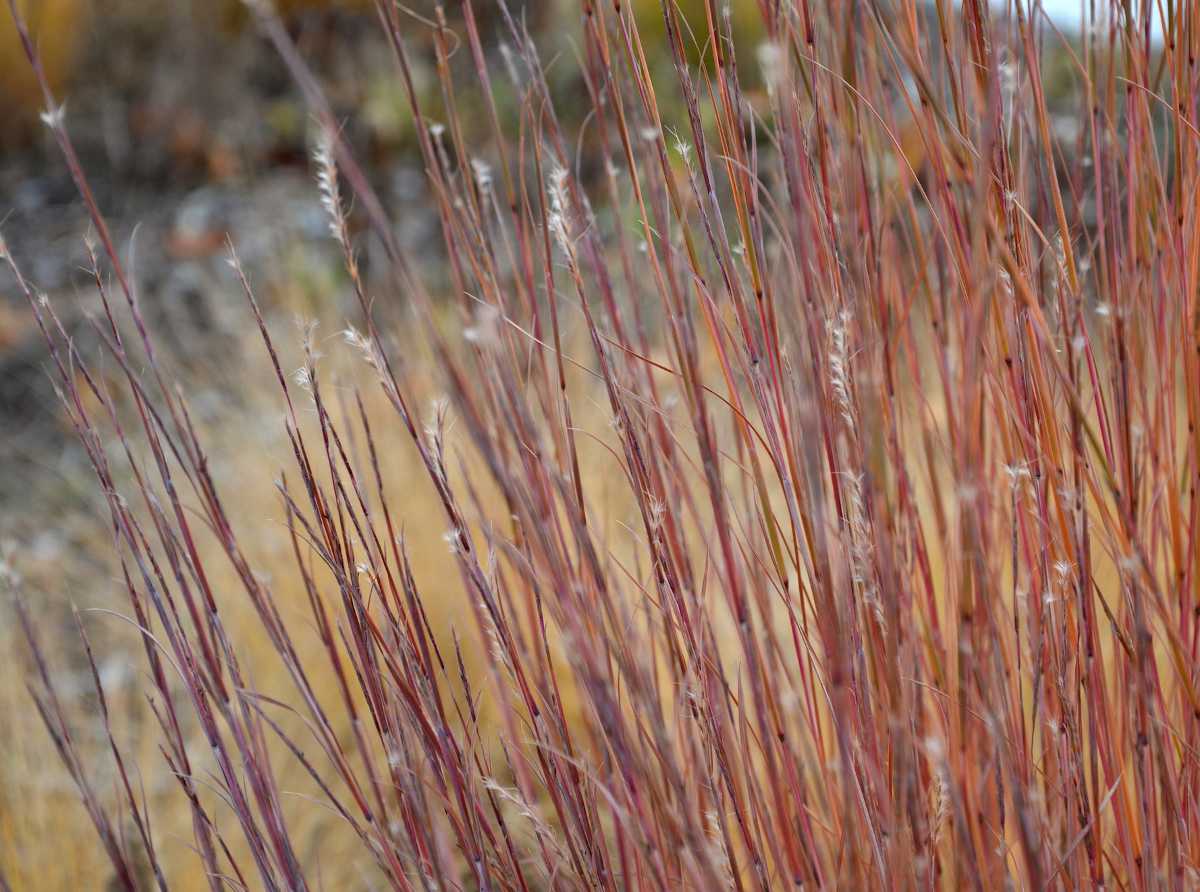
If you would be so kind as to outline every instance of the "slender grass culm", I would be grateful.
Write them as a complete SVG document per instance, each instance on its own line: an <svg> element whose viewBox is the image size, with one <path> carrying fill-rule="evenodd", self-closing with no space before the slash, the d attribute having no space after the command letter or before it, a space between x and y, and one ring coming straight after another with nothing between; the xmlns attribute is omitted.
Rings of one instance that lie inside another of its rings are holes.
<svg viewBox="0 0 1200 892"><path fill-rule="evenodd" d="M424 262L408 255L303 56L265 2L253 12L306 96L315 122L317 183L358 309L337 348L307 329L298 372L231 245L230 262L287 435L274 515L286 533L286 559L267 575L254 560L254 526L211 468L223 445L205 435L151 330L47 86L45 116L92 218L103 377L3 249L47 339L65 407L105 498L115 558L145 655L142 693L158 751L130 752L84 636L100 708L84 717L64 708L35 607L19 611L32 654L30 691L111 863L113 888L503 890L1200 888L1200 315L1200 23L1194 3L1094 1L1078 36L1063 36L1034 3L754 0L761 22L748 42L742 10L705 0L687 17L669 0L649 19L622 0L570 2L574 47L545 66L519 15L502 6L494 42L468 0L426 19L383 0L377 9L408 104L445 253ZM416 75L415 31L428 36L432 90ZM143 779L165 766L173 793L150 801ZM104 747L85 753L73 728L100 724ZM578 66L568 95L559 70Z"/></svg>

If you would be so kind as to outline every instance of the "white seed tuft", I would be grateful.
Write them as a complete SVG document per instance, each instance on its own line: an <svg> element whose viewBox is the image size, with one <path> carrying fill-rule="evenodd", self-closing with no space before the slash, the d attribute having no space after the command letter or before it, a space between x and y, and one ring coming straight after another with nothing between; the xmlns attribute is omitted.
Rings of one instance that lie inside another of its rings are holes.
<svg viewBox="0 0 1200 892"><path fill-rule="evenodd" d="M830 342L830 384L843 419L851 430L855 427L853 409L850 391L849 362L846 327L850 318L848 312L842 311L835 320L831 320L827 325Z"/></svg>
<svg viewBox="0 0 1200 892"><path fill-rule="evenodd" d="M547 187L547 192L550 203L550 211L546 224L559 247L568 257L572 254L569 230L569 197L566 185L568 174L566 170L559 165L551 170Z"/></svg>
<svg viewBox="0 0 1200 892"><path fill-rule="evenodd" d="M41 121L48 127L53 130L57 130L61 129L64 123L65 115L65 103L45 109L40 115Z"/></svg>
<svg viewBox="0 0 1200 892"><path fill-rule="evenodd" d="M786 55L778 43L771 41L760 43L756 50L757 59L765 85L772 91L782 80L786 61Z"/></svg>
<svg viewBox="0 0 1200 892"><path fill-rule="evenodd" d="M313 160L317 170L317 182L322 205L330 219L329 226L331 235L337 240L344 243L347 238L347 232L341 199L332 136L326 131L322 131L313 153Z"/></svg>
<svg viewBox="0 0 1200 892"><path fill-rule="evenodd" d="M312 372L309 366L305 365L296 369L293 374L293 380L300 388L311 393L312 385Z"/></svg>
<svg viewBox="0 0 1200 892"><path fill-rule="evenodd" d="M471 164L477 186L481 193L486 193L490 192L493 181L492 170L489 164L484 160L477 158L472 158Z"/></svg>
<svg viewBox="0 0 1200 892"><path fill-rule="evenodd" d="M468 342L483 346L493 345L499 342L499 323L502 314L497 308L489 304L480 304L476 309L474 323L463 330L463 336Z"/></svg>

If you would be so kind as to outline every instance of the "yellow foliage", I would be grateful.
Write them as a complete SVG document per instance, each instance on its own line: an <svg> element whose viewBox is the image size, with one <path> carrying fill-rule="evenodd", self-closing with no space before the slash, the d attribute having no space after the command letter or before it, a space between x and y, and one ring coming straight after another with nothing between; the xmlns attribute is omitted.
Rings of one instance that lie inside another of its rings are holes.
<svg viewBox="0 0 1200 892"><path fill-rule="evenodd" d="M69 74L80 45L79 37L87 32L84 22L91 6L83 0L17 0L16 6L26 21L41 57L43 66L52 89L59 89ZM4 117L12 128L27 127L44 105L41 92L21 45L15 26L5 4L0 13L0 106L8 110Z"/></svg>
<svg viewBox="0 0 1200 892"><path fill-rule="evenodd" d="M679 0L677 6L682 24L684 45L690 61L694 64L703 59L712 59L712 52L709 46L709 24L706 6L710 0ZM749 63L756 45L765 36L758 6L751 0L728 5L739 61L744 58ZM654 47L666 47L666 28L660 0L636 0L633 7L639 33L644 42ZM712 0L711 5L719 16L724 14L725 3L721 0ZM722 23L718 21L713 24L720 29Z"/></svg>
<svg viewBox="0 0 1200 892"><path fill-rule="evenodd" d="M34 39L52 90L57 94L66 86L91 31L88 25L96 5L93 0L17 0L17 6ZM28 131L45 105L40 88L24 53L15 27L5 2L0 4L0 108L4 109L5 128L0 128L0 140ZM319 8L354 10L368 10L374 0L276 0L275 6L283 16ZM222 22L231 27L239 27L244 21L244 6L241 0L222 0ZM138 0L121 12L139 17L144 6L147 15L161 11L161 3L156 0Z"/></svg>

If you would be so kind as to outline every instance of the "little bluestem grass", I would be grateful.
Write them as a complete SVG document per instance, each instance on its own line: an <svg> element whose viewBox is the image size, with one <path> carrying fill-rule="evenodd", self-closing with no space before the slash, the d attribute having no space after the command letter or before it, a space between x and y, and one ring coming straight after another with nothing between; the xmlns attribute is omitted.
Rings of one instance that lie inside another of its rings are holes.
<svg viewBox="0 0 1200 892"><path fill-rule="evenodd" d="M1189 888L1200 882L1199 509L1200 389L1197 23L1193 6L1169 4L1155 44L1151 4L1096 3L1078 40L1063 37L1035 6L757 0L765 40L754 59L739 57L731 12L710 1L693 21L663 2L658 67L628 3L579 0L579 113L561 116L534 40L505 9L504 53L486 43L467 1L456 33L441 12L416 24L399 5L377 7L414 120L451 294L430 295L421 262L407 255L289 33L260 3L258 21L309 99L320 138L316 178L359 310L343 335L377 389L374 400L330 384L313 336L294 380L235 252L230 260L271 368L293 461L279 479L279 506L308 615L289 614L247 556L244 519L230 515L184 393L166 370L68 136L69 115L47 116L98 234L94 276L106 311L95 326L121 376L119 399L90 372L55 316L9 259L50 346L66 408L98 477L145 662L161 750L192 820L195 852L210 888L304 889L321 885L321 858L305 856L295 831L297 808L328 810L351 842L338 850L380 889ZM47 634L25 608L35 700L123 889L175 884L106 709L100 715L121 782L107 799L90 782L43 656ZM404 529L433 523L442 530L463 598L451 628L434 627ZM291 687L284 697L258 691L227 618L231 596L247 607ZM387 485L379 460L396 445L378 431L397 421L438 505L436 518ZM430 27L437 98L418 89L406 33ZM419 342L448 397L429 414L405 352ZM348 218L351 195L387 268L366 280ZM313 792L302 803L286 802L285 767L300 768ZM233 567L234 593L211 583L217 564ZM1070 82L1048 99L1048 59ZM517 99L500 111L496 79ZM459 112L468 89L480 120Z"/></svg>

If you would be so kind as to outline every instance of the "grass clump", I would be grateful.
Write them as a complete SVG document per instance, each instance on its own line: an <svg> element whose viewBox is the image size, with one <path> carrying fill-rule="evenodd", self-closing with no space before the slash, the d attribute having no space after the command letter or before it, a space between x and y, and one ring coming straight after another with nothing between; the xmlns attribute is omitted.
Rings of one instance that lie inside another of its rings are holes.
<svg viewBox="0 0 1200 892"><path fill-rule="evenodd" d="M342 337L359 368L334 384L311 329L296 367L287 362L235 253L230 259L282 411L290 465L276 485L288 556L267 580L251 558L253 530L211 472L214 455L141 320L137 296L87 188L60 114L47 116L94 218L101 333L121 382L111 389L91 374L31 285L22 284L53 349L67 408L104 491L160 748L193 836L188 854L212 888L306 889L335 874L344 882L401 889L1188 888L1200 879L1197 509L1200 391L1195 40L1190 7L1177 7L1153 44L1149 5L1099 4L1079 41L1068 40L1027 6L761 2L755 58L740 54L736 20L711 0L689 21L664 2L660 48L651 51L627 3L580 0L581 125L569 131L556 110L537 49L517 17L503 16L503 52L486 43L467 1L460 33L431 20L438 107L414 86L405 13L380 4L444 238L447 297L430 295L284 28L263 8L259 20L308 96L321 137L314 167L359 313ZM116 793L92 784L31 620L35 698L123 888L172 887L185 869L148 810L95 676ZM466 80L482 93L485 140L455 112ZM371 228L372 277L365 274L345 192ZM1043 71L1051 54L1073 83L1049 108ZM412 528L443 533L438 559L412 549ZM488 100L501 77L520 100L503 117ZM651 77L653 51L673 62L674 78ZM397 487L399 461L424 479Z"/></svg>

